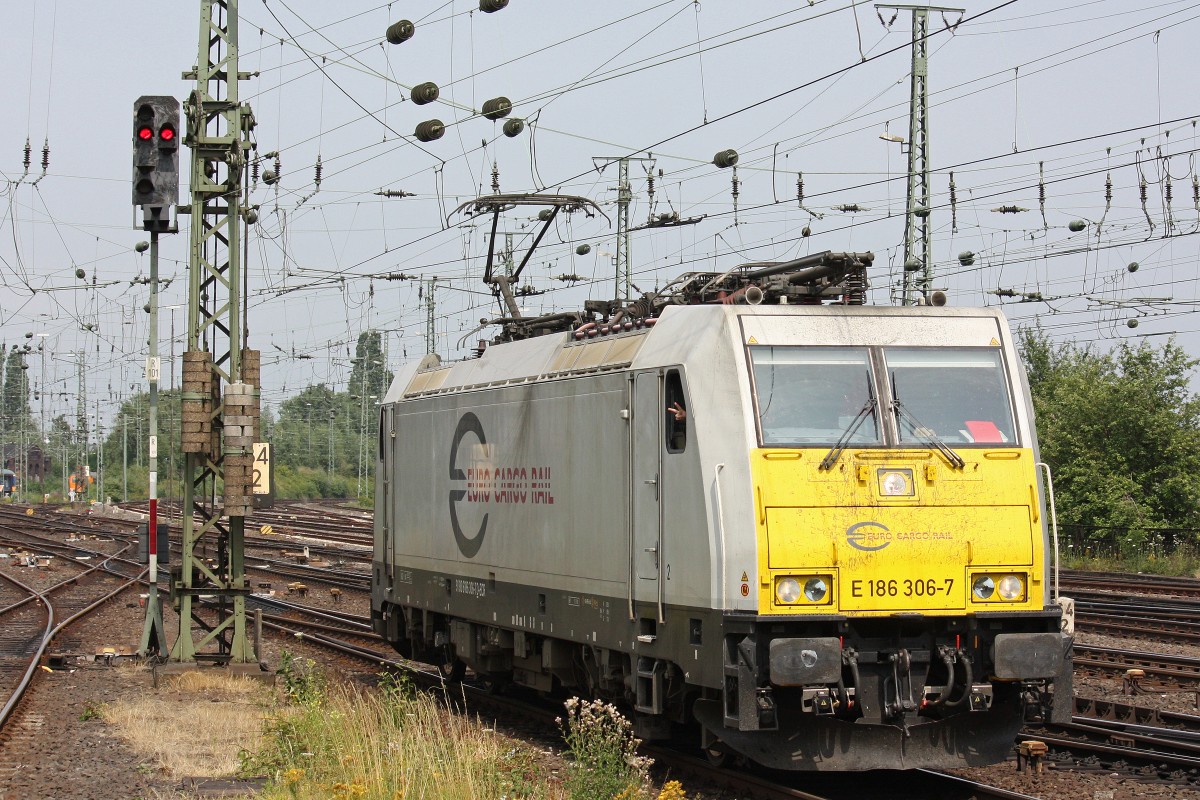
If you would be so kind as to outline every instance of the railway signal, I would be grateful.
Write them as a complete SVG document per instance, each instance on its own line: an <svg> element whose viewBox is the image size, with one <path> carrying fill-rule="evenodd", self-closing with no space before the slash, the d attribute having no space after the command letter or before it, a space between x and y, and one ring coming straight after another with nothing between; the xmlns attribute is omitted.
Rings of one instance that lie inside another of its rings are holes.
<svg viewBox="0 0 1200 800"><path fill-rule="evenodd" d="M178 201L180 103L176 98L168 96L141 96L135 102L133 112L133 175L132 200L134 205L143 207L143 229L150 232L150 242L137 245L137 252L150 251L150 299L146 309L150 313L149 356L146 363L146 379L149 385L149 519L146 531L159 531L157 509L157 414L160 361L158 354L158 254L159 234L178 232L172 225L170 210ZM159 554L159 536L147 534L147 562L150 568L145 623L140 650L143 655L164 656L167 651L161 607L157 593ZM165 551L161 563L166 564Z"/></svg>
<svg viewBox="0 0 1200 800"><path fill-rule="evenodd" d="M180 106L176 98L168 96L141 96L134 103L132 203L143 207L144 229L154 231L167 231L170 224L170 207L178 203L179 179L179 140Z"/></svg>

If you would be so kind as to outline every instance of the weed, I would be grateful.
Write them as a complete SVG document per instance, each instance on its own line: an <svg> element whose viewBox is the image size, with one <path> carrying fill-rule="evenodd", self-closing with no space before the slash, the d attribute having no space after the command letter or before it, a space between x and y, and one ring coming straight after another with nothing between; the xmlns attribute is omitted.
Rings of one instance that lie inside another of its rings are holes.
<svg viewBox="0 0 1200 800"><path fill-rule="evenodd" d="M513 748L498 760L496 767L497 783L501 793L501 797L507 800L524 800L543 797L544 793L541 788L548 780L530 751L520 748Z"/></svg>
<svg viewBox="0 0 1200 800"><path fill-rule="evenodd" d="M290 702L303 706L317 707L321 705L326 691L326 682L324 676L317 670L315 662L310 659L297 658L286 649L281 655L281 664L276 673L283 678L285 692Z"/></svg>
<svg viewBox="0 0 1200 800"><path fill-rule="evenodd" d="M686 792L684 791L680 782L673 780L665 783L655 800L687 800Z"/></svg>
<svg viewBox="0 0 1200 800"><path fill-rule="evenodd" d="M415 689L410 677L407 673L396 671L378 673L378 687L384 698L393 702L398 702L412 699Z"/></svg>
<svg viewBox="0 0 1200 800"><path fill-rule="evenodd" d="M103 718L104 704L90 700L85 703L84 709L79 718L80 720L85 722L90 720Z"/></svg>
<svg viewBox="0 0 1200 800"><path fill-rule="evenodd" d="M568 717L556 720L573 758L565 784L571 800L610 800L615 797L636 798L642 795L651 759L636 756L636 751L641 742L633 734L632 724L612 705L573 697L565 702Z"/></svg>

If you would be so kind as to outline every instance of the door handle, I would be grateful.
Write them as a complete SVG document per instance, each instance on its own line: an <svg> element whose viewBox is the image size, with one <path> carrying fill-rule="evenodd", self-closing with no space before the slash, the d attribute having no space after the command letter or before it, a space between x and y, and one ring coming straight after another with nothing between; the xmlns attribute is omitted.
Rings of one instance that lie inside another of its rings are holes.
<svg viewBox="0 0 1200 800"><path fill-rule="evenodd" d="M647 479L642 482L647 485L657 485L657 479Z"/></svg>

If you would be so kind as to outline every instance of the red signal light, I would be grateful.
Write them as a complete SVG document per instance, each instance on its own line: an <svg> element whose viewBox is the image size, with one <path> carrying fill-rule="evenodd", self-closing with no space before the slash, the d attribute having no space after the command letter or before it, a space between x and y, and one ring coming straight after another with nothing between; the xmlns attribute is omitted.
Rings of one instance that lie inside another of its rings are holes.
<svg viewBox="0 0 1200 800"><path fill-rule="evenodd" d="M140 140L146 141L153 138L153 129L148 126L140 126L137 131L137 135Z"/></svg>
<svg viewBox="0 0 1200 800"><path fill-rule="evenodd" d="M174 139L176 134L175 130L169 126L164 126L160 132L160 138L164 141L170 141Z"/></svg>

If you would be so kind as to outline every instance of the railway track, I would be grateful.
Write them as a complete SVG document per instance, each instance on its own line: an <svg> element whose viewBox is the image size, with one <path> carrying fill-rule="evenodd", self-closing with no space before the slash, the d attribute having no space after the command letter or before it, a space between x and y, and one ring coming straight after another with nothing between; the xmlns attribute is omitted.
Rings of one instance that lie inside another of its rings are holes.
<svg viewBox="0 0 1200 800"><path fill-rule="evenodd" d="M292 641L299 639L338 655L329 658L357 662L361 671L375 673L381 668L413 670L413 664L401 660L371 630L369 618L350 609L364 606L370 576L353 568L353 540L369 559L369 527L360 519L357 530L334 542L329 526L342 522L342 514L321 512L315 524L291 519L303 509L284 509L267 519L277 533L254 537L246 561L260 585L297 581L344 590L343 608L331 607L331 598L317 589L312 596L320 605L303 602L308 598L252 595L249 607L261 610L264 629ZM1161 748L1172 737L1180 742L1178 758L1200 759L1198 740L1188 741L1186 732L1200 739L1200 718L1090 700L1080 708L1074 731L1043 729L1029 732L1051 746L1050 760L1080 769L1141 771L1162 780L1187 783L1189 771L1200 774L1200 763L1170 760ZM78 565L77 577L67 577L50 598L56 610L81 603L63 599L68 585L81 590L122 579L135 581L142 567L128 558L134 537L130 523L69 515L47 516L40 508L34 518L0 508L0 544L14 545L22 540L30 551L54 556L58 562ZM970 797L1022 798L1026 796L934 773L916 780L915 773L904 773L907 794L897 794L896 783L888 782L886 793L871 792L869 786L830 785L807 774L767 775L718 771L694 755L655 751L654 757L679 775L714 784L737 786L733 791L771 798ZM1149 680L1175 681L1173 685L1200 685L1200 659L1079 646L1076 665L1114 676L1132 668L1145 669ZM8 646L8 635L27 644L44 639L46 620L33 613L41 603L27 598L25 615L43 628L22 630L8 624L7 605L50 588L35 585L22 589L10 585L0 590L0 645ZM492 705L500 700L485 687L466 686L463 691L473 713L490 713L503 722L531 712ZM1161 598L1142 599L1146 607L1186 624L1188 595L1181 591L1165 604ZM300 538L311 538L308 554L329 558L328 566L302 563ZM1085 606L1079 616L1084 629L1102 612ZM433 669L425 669L423 681L440 686L442 677ZM1141 618L1132 624L1143 635L1148 627ZM38 720L25 720L25 728L35 730ZM10 682L0 668L0 686ZM1169 730L1184 731L1185 735L1169 735ZM545 720L538 725L554 730Z"/></svg>
<svg viewBox="0 0 1200 800"><path fill-rule="evenodd" d="M78 620L139 583L144 576L139 565L122 558L128 547L111 554L75 545L61 545L13 525L10 521L0 522L0 537L9 544L27 542L34 544L38 553L59 551L63 556L60 566L42 571L36 566L28 579L22 580L0 571L0 578L10 589L1 596L4 601L0 608L0 695L5 698L0 710L0 734L15 714L23 697L33 683L41 660L56 637ZM95 559L95 564L82 564L80 558ZM34 555L40 562L47 556Z"/></svg>

